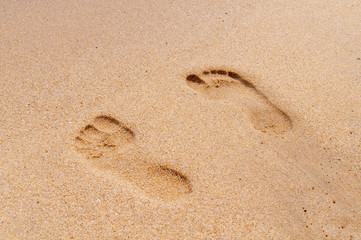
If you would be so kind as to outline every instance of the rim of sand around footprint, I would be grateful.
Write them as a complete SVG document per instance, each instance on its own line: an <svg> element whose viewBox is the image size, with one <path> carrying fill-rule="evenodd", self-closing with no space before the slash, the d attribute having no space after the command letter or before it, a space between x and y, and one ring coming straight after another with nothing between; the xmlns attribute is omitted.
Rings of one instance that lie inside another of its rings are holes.
<svg viewBox="0 0 361 240"><path fill-rule="evenodd" d="M256 88L256 86L234 71L218 70L213 69L211 70L205 70L200 73L195 73L189 74L186 78L187 87L188 86L203 97L214 101L222 99L231 103L235 103L239 104L240 109L244 114L247 121L256 129L265 133L278 135L283 134L291 130L293 126L291 118L283 111L269 100L266 95Z"/></svg>
<svg viewBox="0 0 361 240"><path fill-rule="evenodd" d="M147 161L147 157L136 144L136 140L135 133L129 128L122 123L111 116L102 115L95 118L92 123L83 128L75 139L75 144L76 150L82 154L86 158L86 162L95 170L104 173L115 181L119 178L124 179L136 187L147 196L151 198L169 202L176 200L192 192L192 187L188 178L181 173L171 168Z"/></svg>

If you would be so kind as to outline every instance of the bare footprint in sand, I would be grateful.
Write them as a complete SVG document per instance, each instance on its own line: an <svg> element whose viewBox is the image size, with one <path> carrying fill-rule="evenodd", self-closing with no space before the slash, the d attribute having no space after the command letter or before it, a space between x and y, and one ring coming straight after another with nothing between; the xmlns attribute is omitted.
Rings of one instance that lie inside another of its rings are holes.
<svg viewBox="0 0 361 240"><path fill-rule="evenodd" d="M187 76L186 79L187 85L205 97L213 100L224 99L235 102L239 102L241 107L244 111L248 120L254 127L256 129L269 134L283 134L292 128L292 122L289 116L268 100L269 99L250 82L246 80L236 73L231 71L219 70L211 70L209 71L203 71L200 75L192 74Z"/></svg>
<svg viewBox="0 0 361 240"><path fill-rule="evenodd" d="M92 123L83 128L75 139L76 150L84 155L87 163L91 165L96 171L100 171L116 181L119 178L125 179L139 189L149 197L167 202L176 200L181 197L192 192L192 188L190 182L186 176L170 168L147 161L147 157L137 146L135 142L135 135L133 131L115 119L109 116L97 116Z"/></svg>

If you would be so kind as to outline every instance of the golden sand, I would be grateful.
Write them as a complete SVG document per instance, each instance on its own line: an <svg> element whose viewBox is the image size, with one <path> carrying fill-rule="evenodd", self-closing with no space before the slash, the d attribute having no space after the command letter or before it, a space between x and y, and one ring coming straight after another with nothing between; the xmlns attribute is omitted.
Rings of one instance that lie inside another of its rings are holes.
<svg viewBox="0 0 361 240"><path fill-rule="evenodd" d="M359 1L184 1L2 1L0 29L0 187L0 239L361 239L361 21L361 5Z"/></svg>

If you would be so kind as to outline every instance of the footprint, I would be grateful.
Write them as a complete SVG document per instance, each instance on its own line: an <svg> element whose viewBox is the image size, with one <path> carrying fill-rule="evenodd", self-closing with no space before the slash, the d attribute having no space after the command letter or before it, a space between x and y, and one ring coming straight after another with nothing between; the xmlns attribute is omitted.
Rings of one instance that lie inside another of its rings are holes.
<svg viewBox="0 0 361 240"><path fill-rule="evenodd" d="M138 188L149 197L169 202L177 199L192 192L192 187L190 182L187 177L177 171L170 168L147 161L147 157L136 144L134 132L117 120L109 116L102 115L95 118L92 124L86 125L75 139L75 144L76 150L84 155L87 163L96 170L106 174L106 175L115 180L119 178L124 179Z"/></svg>
<svg viewBox="0 0 361 240"><path fill-rule="evenodd" d="M292 128L292 122L289 116L276 106L261 92L250 82L237 73L231 71L219 70L211 70L209 71L204 71L198 75L194 74L188 75L186 78L187 85L205 97L214 100L225 99L234 102L239 101L240 107L246 114L247 119L253 126L256 129L269 134L282 134L288 131Z"/></svg>

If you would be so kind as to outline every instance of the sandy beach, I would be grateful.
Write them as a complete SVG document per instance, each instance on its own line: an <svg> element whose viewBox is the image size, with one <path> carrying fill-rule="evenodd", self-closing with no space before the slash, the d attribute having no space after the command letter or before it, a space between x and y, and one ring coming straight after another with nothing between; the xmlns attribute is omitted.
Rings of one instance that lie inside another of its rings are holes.
<svg viewBox="0 0 361 240"><path fill-rule="evenodd" d="M361 2L314 0L292 1L60 1L10 1L2 0L0 12L0 239L361 239Z"/></svg>

